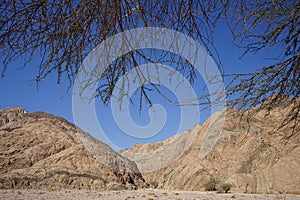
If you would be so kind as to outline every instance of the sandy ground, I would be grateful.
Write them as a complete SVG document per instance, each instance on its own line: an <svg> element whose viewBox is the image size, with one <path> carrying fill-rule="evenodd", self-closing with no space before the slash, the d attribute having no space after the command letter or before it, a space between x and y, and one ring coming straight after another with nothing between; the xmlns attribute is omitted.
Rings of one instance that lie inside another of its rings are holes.
<svg viewBox="0 0 300 200"><path fill-rule="evenodd" d="M277 195L255 194L240 194L236 193L224 194L217 194L213 192L197 192L160 190L148 189L142 189L138 190L126 190L116 191L78 190L14 190L0 190L0 199L6 199L4 200L12 199L16 200L35 199L45 199L78 200L88 200L92 199L111 200L130 200L134 199L141 200L170 200L168 199L177 200L231 200L235 199L242 200L300 200L300 195Z"/></svg>

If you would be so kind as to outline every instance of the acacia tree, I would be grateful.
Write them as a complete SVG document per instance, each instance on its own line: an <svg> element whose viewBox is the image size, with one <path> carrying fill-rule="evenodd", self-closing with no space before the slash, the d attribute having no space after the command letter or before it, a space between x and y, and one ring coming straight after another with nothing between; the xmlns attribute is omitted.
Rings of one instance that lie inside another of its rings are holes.
<svg viewBox="0 0 300 200"><path fill-rule="evenodd" d="M269 111L275 107L284 105L290 107L289 111L279 128L284 127L289 124L293 129L293 133L299 133L299 126L298 128L300 113L300 47L299 43L300 39L300 2L280 0L276 1L250 1L236 0L233 6L225 6L225 15L228 25L231 29L235 40L239 42L240 48L245 49L244 54L252 53L257 54L263 51L267 51L272 52L274 64L269 66L264 67L258 71L247 74L231 74L227 76L233 77L226 90L228 96L237 95L237 97L233 98L228 102L230 106L241 108L258 107L252 115L263 109Z"/></svg>
<svg viewBox="0 0 300 200"><path fill-rule="evenodd" d="M175 30L187 33L194 38L199 39L207 48L212 40L211 33L213 22L210 21L209 15L217 4L216 2L180 1L176 2L170 1L161 1L157 0L151 1L121 1L117 0L111 1L22 1L13 0L1 2L1 25L0 36L1 50L0 55L4 58L3 63L3 75L8 65L14 60L22 56L26 58L25 65L36 55L42 57L40 65L38 67L39 71L35 79L37 83L46 77L51 73L57 73L57 83L65 81L65 77L72 84L77 72L80 67L83 60L93 48L107 38L125 30L141 27L155 26L175 29ZM121 57L109 66L105 73L101 78L105 84L99 86L98 93L96 96L100 96L104 103L107 103L111 96L115 84L119 78L131 68L137 66L137 56L142 55L142 58L146 60L155 59L146 57L146 55L140 50ZM194 78L194 71L191 65L185 62L181 62L181 65L177 65L177 70L182 71L186 70L192 82ZM146 88L142 88L140 92L148 100Z"/></svg>
<svg viewBox="0 0 300 200"><path fill-rule="evenodd" d="M83 60L92 49L101 42L111 36L122 31L140 27L161 27L168 28L185 33L200 42L217 61L221 70L222 68L218 53L213 44L213 32L218 23L226 21L233 33L233 37L241 47L245 49L245 54L253 53L255 54L265 50L276 50L277 54L273 66L264 66L261 70L247 74L224 74L224 78L230 76L231 81L226 87L226 92L229 99L228 106L243 108L260 105L259 109L270 109L279 104L289 96L288 104L293 107L282 125L294 123L294 128L298 124L300 104L299 100L300 76L299 29L300 3L296 1L280 0L247 1L241 0L214 0L210 1L186 0L156 0L134 1L130 0L78 1L67 1L50 0L34 1L11 0L0 2L0 54L3 59L2 76L12 62L20 57L24 57L24 66L37 56L41 57L37 75L35 79L37 84L51 73L57 73L57 82L60 83L67 80L71 87L76 75ZM121 57L111 64L100 78L102 81L94 97L99 97L105 104L109 101L116 82L130 69L138 65L137 59L142 59L152 62L163 62L167 56L153 56L138 49ZM196 76L193 66L181 58L171 56L170 63L176 63L176 70L183 72L192 83ZM140 88L141 99L144 98L151 105L151 100L146 93L153 89L159 92L159 88L153 85L151 89L146 86ZM262 101L268 96L276 94L271 101ZM205 94L201 99L206 99Z"/></svg>

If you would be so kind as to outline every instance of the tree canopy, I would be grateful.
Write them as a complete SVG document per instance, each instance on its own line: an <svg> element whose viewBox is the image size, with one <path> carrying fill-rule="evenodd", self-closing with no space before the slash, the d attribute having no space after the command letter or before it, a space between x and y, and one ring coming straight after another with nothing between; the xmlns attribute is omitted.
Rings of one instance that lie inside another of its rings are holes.
<svg viewBox="0 0 300 200"><path fill-rule="evenodd" d="M39 71L35 79L37 84L51 73L57 73L57 82L68 81L71 87L83 60L94 47L109 37L126 30L142 27L159 27L168 28L184 33L200 42L218 63L219 67L222 68L222 63L213 42L213 33L218 23L226 23L232 32L233 38L240 47L244 49L244 54L257 54L263 51L273 51L274 64L248 74L223 74L224 77L230 77L231 81L226 87L226 94L229 100L228 106L243 108L260 105L260 109L270 109L285 100L293 107L290 112L289 117L283 122L283 126L291 123L298 124L300 107L299 101L300 75L300 69L299 65L300 53L299 37L300 29L299 19L300 13L300 1L286 0L263 0L259 1L229 0L200 1L196 0L144 0L136 0L73 1L44 0L40 1L5 0L0 3L0 55L3 59L1 68L3 76L7 68L15 60L22 56L25 57L24 66L38 54L42 59L37 67ZM111 64L101 78L103 84L99 86L97 95L105 104L109 101L115 84L120 77L130 69L138 65L138 57L150 61L156 62L163 58L152 57L140 50L138 50L121 57ZM192 83L195 78L194 68L188 62L177 57L172 57L171 62L177 63L176 70L184 72ZM141 96L151 103L147 95L147 88L140 88ZM275 95L271 101L264 101L269 95Z"/></svg>

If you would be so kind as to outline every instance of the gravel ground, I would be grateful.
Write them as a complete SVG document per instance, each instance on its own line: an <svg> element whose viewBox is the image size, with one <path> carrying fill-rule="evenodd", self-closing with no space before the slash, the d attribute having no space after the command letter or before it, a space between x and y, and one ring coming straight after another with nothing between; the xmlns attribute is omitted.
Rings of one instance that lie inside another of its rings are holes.
<svg viewBox="0 0 300 200"><path fill-rule="evenodd" d="M240 200L300 200L300 195L277 195L255 194L242 194L238 193L222 194L218 194L211 192L197 192L160 190L148 189L142 189L138 190L128 190L114 191L82 190L58 190L54 191L50 190L0 190L0 199L7 200L12 199L16 200L35 199L45 199L78 200L100 199L103 200L130 200L134 199L141 200L170 200L168 199L177 200L231 200L235 199Z"/></svg>

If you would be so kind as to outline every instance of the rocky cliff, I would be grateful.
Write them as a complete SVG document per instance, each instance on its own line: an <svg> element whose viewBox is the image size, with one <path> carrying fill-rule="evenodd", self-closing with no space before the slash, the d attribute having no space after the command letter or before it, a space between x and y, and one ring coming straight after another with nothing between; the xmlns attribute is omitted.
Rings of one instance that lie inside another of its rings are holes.
<svg viewBox="0 0 300 200"><path fill-rule="evenodd" d="M30 113L21 108L10 108L0 111L0 188L65 188L88 189L107 189L130 188L135 188L143 185L143 179L137 168L135 163L123 157L111 149L108 145L96 140L64 119L48 114L41 112Z"/></svg>
<svg viewBox="0 0 300 200"><path fill-rule="evenodd" d="M283 120L288 114L290 107L283 105L269 110L256 111L256 107L246 111L230 109L220 111L211 116L203 125L197 124L190 130L185 131L159 143L139 144L121 152L121 155L115 152L107 145L95 139L64 119L41 112L30 113L21 108L11 108L0 111L0 188L35 188L48 189L52 188L101 189L119 189L144 187L144 179L160 188L180 190L203 190L203 184L213 177L224 183L229 183L234 186L234 190L251 193L300 193L300 124L291 124L279 129L278 128ZM246 117L253 114L252 118Z"/></svg>
<svg viewBox="0 0 300 200"><path fill-rule="evenodd" d="M197 125L190 130L178 135L177 139L164 141L157 144L139 144L122 152L123 155L136 162L146 181L150 183L155 183L156 186L167 189L186 190L203 190L203 184L208 181L210 177L214 177L225 183L229 183L233 185L235 190L242 192L255 193L300 193L300 123L292 127L293 123L278 130L281 123L288 113L290 108L283 105L275 108L270 111L265 110L256 112L255 108L246 111L242 111L231 109L220 111L211 116L202 126ZM164 167L159 160L167 158L179 149L183 149L181 155L177 158L169 162ZM254 114L252 118L246 117L250 114ZM149 172L150 168L158 170ZM225 116L225 123L222 122Z"/></svg>

